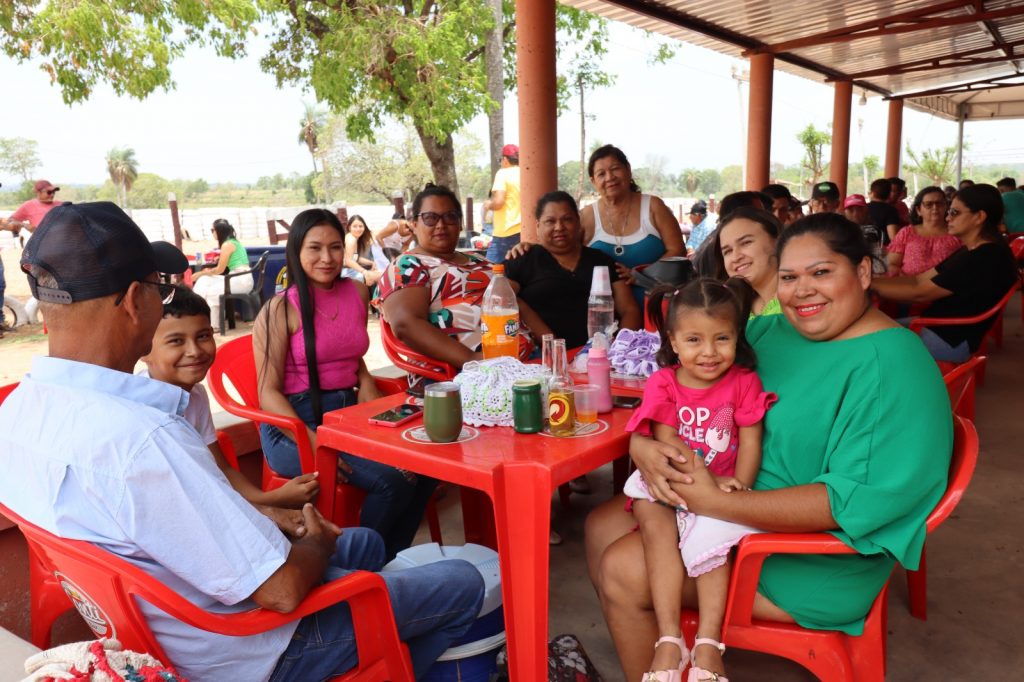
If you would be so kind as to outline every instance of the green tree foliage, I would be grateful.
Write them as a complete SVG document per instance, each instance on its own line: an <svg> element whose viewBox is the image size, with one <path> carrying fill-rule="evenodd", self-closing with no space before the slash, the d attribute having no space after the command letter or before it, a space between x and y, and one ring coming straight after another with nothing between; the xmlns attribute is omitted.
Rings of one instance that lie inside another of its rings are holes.
<svg viewBox="0 0 1024 682"><path fill-rule="evenodd" d="M113 184L118 190L119 204L123 207L128 207L127 194L132 188L138 176L138 166L134 150L130 148L113 148L107 152L106 161L108 173Z"/></svg>
<svg viewBox="0 0 1024 682"><path fill-rule="evenodd" d="M41 60L41 68L60 89L65 103L70 104L87 99L97 83L108 82L116 93L141 99L157 89L169 90L174 86L169 66L190 44L212 45L219 55L232 57L244 54L245 41L261 13L252 0L178 0L174 2L138 2L134 0L6 0L0 3L0 51L18 62Z"/></svg>
<svg viewBox="0 0 1024 682"><path fill-rule="evenodd" d="M37 153L38 147L37 141L23 138L0 138L0 170L8 171L17 175L24 181L30 181L34 174L35 170L41 163Z"/></svg>
<svg viewBox="0 0 1024 682"><path fill-rule="evenodd" d="M377 201L389 202L394 191L401 191L408 202L432 177L431 167L420 146L417 133L410 124L390 124L379 141L373 142L363 139L352 139L348 136L345 116L331 117L326 127L324 147L321 151L325 162L324 188L329 196L350 199L365 197Z"/></svg>
<svg viewBox="0 0 1024 682"><path fill-rule="evenodd" d="M720 194L716 197L720 199L728 194L743 190L743 169L741 165L731 165L725 167L721 170L720 177L721 181Z"/></svg>
<svg viewBox="0 0 1024 682"><path fill-rule="evenodd" d="M167 206L167 197L169 192L173 191L174 185L168 180L158 175L150 173L140 173L134 181L128 205L131 208L158 208Z"/></svg>
<svg viewBox="0 0 1024 682"><path fill-rule="evenodd" d="M829 164L825 161L824 152L825 146L831 144L831 134L826 130L817 130L812 123L795 136L797 140L804 147L805 153L801 163L803 167L810 174L810 184L816 184L823 176Z"/></svg>
<svg viewBox="0 0 1024 682"><path fill-rule="evenodd" d="M907 166L907 170L927 178L930 183L940 186L952 183L954 174L954 164L957 154L957 150L955 146L937 149L928 149L917 152L907 144L906 151L910 163Z"/></svg>
<svg viewBox="0 0 1024 682"><path fill-rule="evenodd" d="M698 185L701 192L705 197L715 193L718 197L718 193L722 187L723 183L722 173L715 169L705 169L698 172Z"/></svg>

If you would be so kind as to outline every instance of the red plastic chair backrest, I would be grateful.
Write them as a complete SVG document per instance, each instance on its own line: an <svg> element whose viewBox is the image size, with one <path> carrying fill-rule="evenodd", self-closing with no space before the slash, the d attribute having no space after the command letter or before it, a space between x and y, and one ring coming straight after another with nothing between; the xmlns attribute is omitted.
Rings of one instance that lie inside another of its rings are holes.
<svg viewBox="0 0 1024 682"><path fill-rule="evenodd" d="M258 609L232 614L213 613L201 609L134 565L87 542L61 538L27 521L0 504L0 513L18 524L29 546L54 573L65 592L96 635L118 639L126 650L149 653L167 666L174 667L154 636L139 607L136 597L156 606L172 617L197 628L233 636L247 636L264 632L343 600L350 602L358 650L358 668L333 680L412 680L411 664L399 640L385 584L379 575L360 571L312 590L297 609L287 614Z"/></svg>
<svg viewBox="0 0 1024 682"><path fill-rule="evenodd" d="M252 336L251 334L230 340L218 347L216 357L207 378L210 389L216 399L228 412L232 412L231 406L238 403L227 391L224 379L228 380L238 393L244 405L253 408L259 408L260 404Z"/></svg>
<svg viewBox="0 0 1024 682"><path fill-rule="evenodd" d="M429 358L410 349L397 338L389 324L382 317L380 323L382 344L386 354L397 367L413 374L440 381L451 380L457 373L455 369L446 363Z"/></svg>
<svg viewBox="0 0 1024 682"><path fill-rule="evenodd" d="M3 386L0 386L0 404L2 404L5 400L15 388L17 388L20 382L17 382Z"/></svg>
<svg viewBox="0 0 1024 682"><path fill-rule="evenodd" d="M1024 259L1024 235L1014 238L1009 244L1014 257L1019 260Z"/></svg>
<svg viewBox="0 0 1024 682"><path fill-rule="evenodd" d="M976 467L979 450L979 441L977 432L972 422L954 415L954 444L950 464L947 488L942 497L928 517L926 523L928 533L932 532L950 515L962 498L972 478Z"/></svg>
<svg viewBox="0 0 1024 682"><path fill-rule="evenodd" d="M943 373L943 377L949 396L953 414L969 420L974 420L974 395L976 388L976 373L987 360L986 356L975 356L966 362L955 366L949 371Z"/></svg>
<svg viewBox="0 0 1024 682"><path fill-rule="evenodd" d="M922 328L932 326L947 326L971 324L982 322L1001 313L1014 293L1021 287L1021 281L1015 281L1004 296L990 309L973 317L953 318L927 318L923 317L912 320L909 328L916 333L920 333Z"/></svg>

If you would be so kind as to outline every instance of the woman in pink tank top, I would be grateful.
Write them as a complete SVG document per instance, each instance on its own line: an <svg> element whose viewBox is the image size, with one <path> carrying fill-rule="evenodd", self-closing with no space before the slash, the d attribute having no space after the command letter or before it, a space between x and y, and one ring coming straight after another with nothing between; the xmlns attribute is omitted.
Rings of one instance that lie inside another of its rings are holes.
<svg viewBox="0 0 1024 682"><path fill-rule="evenodd" d="M362 359L369 346L367 331L368 290L362 283L340 277L344 255L344 231L335 214L323 209L310 209L297 215L290 228L285 254L290 281L288 289L268 302L254 324L253 338L261 408L276 413L300 418L309 428L310 441L315 449L315 428L323 422L323 413L382 396ZM360 525L374 529L382 535L389 558L410 545L437 481L413 475L395 468L346 453L339 453L339 476L368 493L360 513ZM262 423L260 432L263 449L270 467L283 477L302 474L293 434Z"/></svg>

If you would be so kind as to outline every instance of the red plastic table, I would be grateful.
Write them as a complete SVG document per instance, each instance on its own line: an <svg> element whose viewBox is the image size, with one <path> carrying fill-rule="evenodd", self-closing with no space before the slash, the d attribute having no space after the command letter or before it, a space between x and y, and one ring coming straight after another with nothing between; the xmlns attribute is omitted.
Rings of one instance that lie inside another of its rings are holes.
<svg viewBox="0 0 1024 682"><path fill-rule="evenodd" d="M502 589L511 678L512 682L534 682L547 678L550 500L557 487L627 453L629 436L624 429L632 411L620 409L599 416L598 433L570 438L556 438L541 434L519 435L510 427L463 427L470 439L452 444L418 443L416 429L422 429L422 419L394 428L369 425L368 418L404 401L405 395L394 395L325 414L324 424L317 430L318 460L329 455L328 450L340 450L482 492L492 500L502 579ZM474 514L464 508L464 517L471 521Z"/></svg>

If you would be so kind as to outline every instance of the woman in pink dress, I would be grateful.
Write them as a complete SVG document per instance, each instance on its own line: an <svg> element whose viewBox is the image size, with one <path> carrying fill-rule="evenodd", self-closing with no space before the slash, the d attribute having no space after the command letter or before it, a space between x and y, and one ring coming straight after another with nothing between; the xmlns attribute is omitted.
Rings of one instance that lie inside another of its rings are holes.
<svg viewBox="0 0 1024 682"><path fill-rule="evenodd" d="M916 195L911 211L911 225L901 229L888 247L888 272L889 276L915 275L928 271L963 246L959 238L948 233L946 221L947 201L946 196L942 189L936 186L930 186L923 189Z"/></svg>

